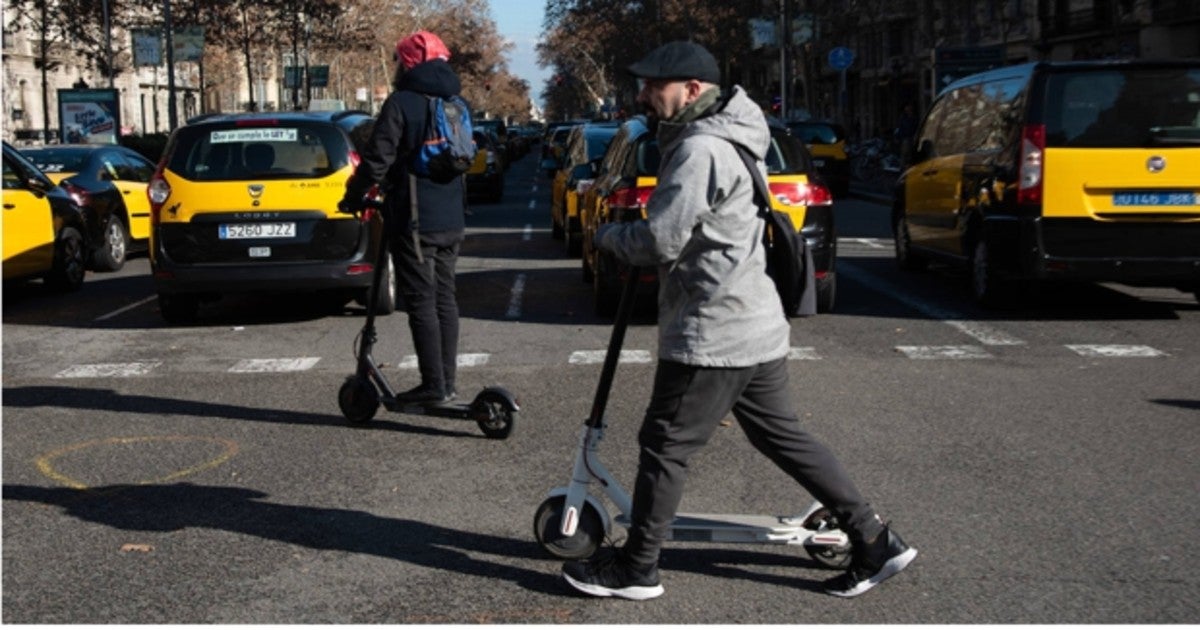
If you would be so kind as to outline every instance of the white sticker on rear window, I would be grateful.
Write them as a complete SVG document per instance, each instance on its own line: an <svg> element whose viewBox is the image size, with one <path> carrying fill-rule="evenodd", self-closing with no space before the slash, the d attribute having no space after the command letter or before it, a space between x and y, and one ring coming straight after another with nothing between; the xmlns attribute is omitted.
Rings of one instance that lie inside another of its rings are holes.
<svg viewBox="0 0 1200 630"><path fill-rule="evenodd" d="M211 131L210 136L210 143L214 144L223 143L272 141L277 142L296 142L298 138L298 128L248 128L242 129Z"/></svg>

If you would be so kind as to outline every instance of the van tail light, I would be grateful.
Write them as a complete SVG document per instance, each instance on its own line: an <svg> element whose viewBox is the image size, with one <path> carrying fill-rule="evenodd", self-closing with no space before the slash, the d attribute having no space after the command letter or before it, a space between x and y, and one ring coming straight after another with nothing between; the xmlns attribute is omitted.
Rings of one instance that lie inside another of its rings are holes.
<svg viewBox="0 0 1200 630"><path fill-rule="evenodd" d="M1022 130L1021 152L1019 166L1019 178L1017 198L1019 204L1040 204L1043 199L1043 186L1044 178L1043 170L1046 133L1044 125L1026 125Z"/></svg>
<svg viewBox="0 0 1200 630"><path fill-rule="evenodd" d="M91 206L91 196L88 191L68 181L64 181L60 185L68 194L75 203L81 208L85 208Z"/></svg>
<svg viewBox="0 0 1200 630"><path fill-rule="evenodd" d="M635 220L642 217L645 206L654 188L645 186L639 187L621 188L613 191L607 198L607 202L612 212L613 218L619 221Z"/></svg>
<svg viewBox="0 0 1200 630"><path fill-rule="evenodd" d="M162 208L169 197L171 193L171 189L163 174L164 170L164 164L160 163L150 180L147 189L147 194L150 204L150 222L152 227L158 226L160 222Z"/></svg>
<svg viewBox="0 0 1200 630"><path fill-rule="evenodd" d="M788 207L797 206L813 206L832 205L833 197L829 189L825 186L816 183L790 182L783 182L779 183L770 183L768 187L773 197L781 204Z"/></svg>

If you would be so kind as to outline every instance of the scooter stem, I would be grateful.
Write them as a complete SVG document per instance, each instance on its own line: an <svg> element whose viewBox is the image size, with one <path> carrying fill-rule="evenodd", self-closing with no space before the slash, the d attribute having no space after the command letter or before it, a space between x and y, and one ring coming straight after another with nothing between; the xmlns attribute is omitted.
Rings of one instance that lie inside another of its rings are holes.
<svg viewBox="0 0 1200 630"><path fill-rule="evenodd" d="M587 426L594 429L601 427L620 353L635 301L637 284L641 271L639 267L631 267L627 270L628 276L624 284L605 358L590 414L586 422Z"/></svg>

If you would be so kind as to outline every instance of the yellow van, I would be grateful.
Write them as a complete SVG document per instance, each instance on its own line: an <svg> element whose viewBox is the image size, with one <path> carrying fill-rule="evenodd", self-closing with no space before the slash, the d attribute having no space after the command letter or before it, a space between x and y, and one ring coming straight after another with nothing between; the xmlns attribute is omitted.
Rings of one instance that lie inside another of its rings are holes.
<svg viewBox="0 0 1200 630"><path fill-rule="evenodd" d="M1136 285L1175 287L1192 293L1200 290L1200 60L1136 61L1039 62L998 69L962 79L941 92L926 115L915 138L914 163L899 178L892 216L896 259L901 268L916 269L935 258L967 265L975 298L985 306L1011 305L1023 280L1115 281Z"/></svg>

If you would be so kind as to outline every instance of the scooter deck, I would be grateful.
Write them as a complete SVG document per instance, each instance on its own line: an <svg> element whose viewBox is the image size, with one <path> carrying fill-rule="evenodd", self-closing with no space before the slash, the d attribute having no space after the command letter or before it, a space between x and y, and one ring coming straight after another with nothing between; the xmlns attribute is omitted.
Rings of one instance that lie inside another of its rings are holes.
<svg viewBox="0 0 1200 630"><path fill-rule="evenodd" d="M677 515L671 526L669 540L682 541L752 543L771 542L781 544L801 544L814 533L794 522L788 522L792 517L759 515L719 514L690 514L682 513ZM619 515L616 520L620 525L629 526L628 518L624 515Z"/></svg>

